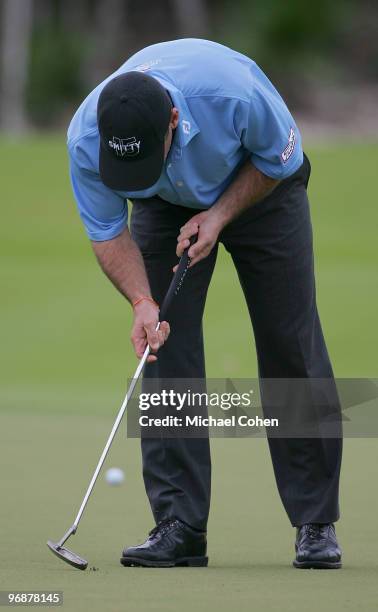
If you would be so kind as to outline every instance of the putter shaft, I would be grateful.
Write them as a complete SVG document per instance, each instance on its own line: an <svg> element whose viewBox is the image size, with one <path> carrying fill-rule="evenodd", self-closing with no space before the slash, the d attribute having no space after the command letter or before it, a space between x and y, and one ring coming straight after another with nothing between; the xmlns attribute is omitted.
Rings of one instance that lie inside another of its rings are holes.
<svg viewBox="0 0 378 612"><path fill-rule="evenodd" d="M59 543L61 547L66 540L70 535L75 533L98 476L120 424L130 399L131 399L133 392L150 353L150 348L148 344L138 365L116 419L106 444L104 448L83 500L77 515L71 528ZM160 323L157 324L156 331L159 329Z"/></svg>
<svg viewBox="0 0 378 612"><path fill-rule="evenodd" d="M79 523L99 474L120 424L128 404L144 366L150 353L150 348L148 344L139 363L117 416L110 434L99 460L79 510L73 524L57 544L61 548L70 536L75 534ZM160 321L156 327L156 331L159 329Z"/></svg>

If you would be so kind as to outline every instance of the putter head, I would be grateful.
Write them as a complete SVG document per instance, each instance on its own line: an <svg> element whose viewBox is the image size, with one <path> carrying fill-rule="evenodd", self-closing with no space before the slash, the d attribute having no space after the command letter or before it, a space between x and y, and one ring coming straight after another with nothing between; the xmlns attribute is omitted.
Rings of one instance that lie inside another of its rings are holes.
<svg viewBox="0 0 378 612"><path fill-rule="evenodd" d="M52 552L59 558L76 568L81 570L85 570L88 565L87 561L68 549L62 546L49 540L47 543L47 545Z"/></svg>

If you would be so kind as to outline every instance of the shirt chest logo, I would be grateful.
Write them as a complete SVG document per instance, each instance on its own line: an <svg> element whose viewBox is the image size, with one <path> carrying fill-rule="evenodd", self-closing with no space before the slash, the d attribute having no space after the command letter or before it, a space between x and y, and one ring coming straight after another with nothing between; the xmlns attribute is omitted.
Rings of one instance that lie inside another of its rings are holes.
<svg viewBox="0 0 378 612"><path fill-rule="evenodd" d="M141 141L137 141L135 137L125 138L120 138L113 136L112 140L109 140L108 145L118 157L135 157L140 153L140 149Z"/></svg>
<svg viewBox="0 0 378 612"><path fill-rule="evenodd" d="M191 126L190 122L186 120L182 120L182 127L184 134L189 135L191 130Z"/></svg>

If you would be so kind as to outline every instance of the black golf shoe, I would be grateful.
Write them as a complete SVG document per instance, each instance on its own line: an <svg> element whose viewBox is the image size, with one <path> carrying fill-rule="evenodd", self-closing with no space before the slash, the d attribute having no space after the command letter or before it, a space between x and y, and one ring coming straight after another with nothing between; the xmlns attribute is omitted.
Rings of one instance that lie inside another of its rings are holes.
<svg viewBox="0 0 378 612"><path fill-rule="evenodd" d="M342 567L341 558L341 550L338 544L333 523L323 524L313 524L309 523L297 528L297 534L295 546L296 554L296 558L293 563L294 567L305 569L338 569Z"/></svg>
<svg viewBox="0 0 378 612"><path fill-rule="evenodd" d="M149 534L149 536L143 544L127 548L123 552L120 561L123 566L165 567L183 566L200 567L207 566L208 560L206 554L207 544L206 533L195 530L179 520L174 518L163 520Z"/></svg>

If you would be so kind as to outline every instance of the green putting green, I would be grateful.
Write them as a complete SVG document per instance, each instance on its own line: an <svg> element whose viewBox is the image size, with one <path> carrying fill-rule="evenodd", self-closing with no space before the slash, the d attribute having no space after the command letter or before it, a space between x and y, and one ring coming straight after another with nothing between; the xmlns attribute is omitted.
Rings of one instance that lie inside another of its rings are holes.
<svg viewBox="0 0 378 612"><path fill-rule="evenodd" d="M46 539L59 539L71 524L125 392L127 380L137 366L129 343L130 310L97 267L76 212L68 179L63 135L12 142L0 141L3 203L0 230L2 300L0 306L2 333L0 407L0 448L2 472L1 535L1 589L63 590L66 610L158 610L164 612L218 609L267 610L376 610L377 543L376 520L378 498L376 482L377 440L346 440L341 492L342 518L337 528L344 551L344 569L336 572L299 571L291 568L294 533L285 516L277 494L265 440L213 440L213 495L209 534L210 566L206 569L151 570L120 567L119 556L123 545L142 541L153 524L143 487L138 440L125 440L125 425L121 428L106 464L123 467L127 479L121 487L109 487L101 476L78 533L66 545L89 560L89 569L82 573L57 560L46 548ZM315 237L319 305L325 333L337 376L377 377L378 332L375 323L378 297L376 232L378 217L374 184L378 158L378 145L343 145L316 147L308 151L313 167L310 194ZM214 377L256 376L256 362L247 311L229 257L221 250L207 305L205 323L208 375Z"/></svg>

